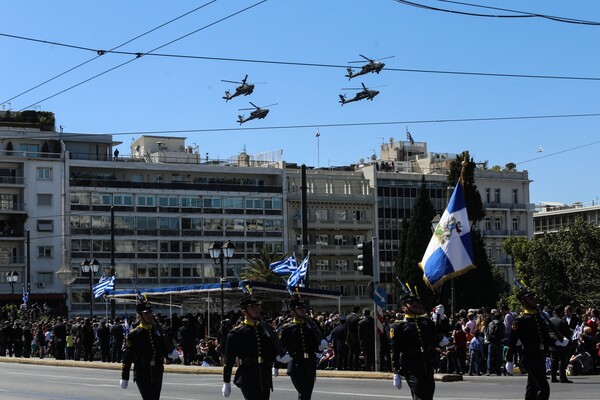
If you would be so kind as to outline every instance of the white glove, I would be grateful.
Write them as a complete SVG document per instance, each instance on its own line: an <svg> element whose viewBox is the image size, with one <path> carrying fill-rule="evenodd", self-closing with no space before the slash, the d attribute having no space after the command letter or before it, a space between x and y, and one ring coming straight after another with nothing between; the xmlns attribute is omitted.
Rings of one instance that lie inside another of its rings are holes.
<svg viewBox="0 0 600 400"><path fill-rule="evenodd" d="M231 392L231 388L230 383L223 383L222 391L223 397L229 398Z"/></svg>
<svg viewBox="0 0 600 400"><path fill-rule="evenodd" d="M320 343L319 347L318 345L318 349L319 351L323 351L328 347L328 343L327 340L323 339Z"/></svg>
<svg viewBox="0 0 600 400"><path fill-rule="evenodd" d="M444 336L440 341L438 344L439 348L440 347L446 346L449 342L448 338Z"/></svg>
<svg viewBox="0 0 600 400"><path fill-rule="evenodd" d="M563 340L557 339L555 342L555 346L562 347L566 347L569 343L569 339L565 337L565 338L561 339Z"/></svg>
<svg viewBox="0 0 600 400"><path fill-rule="evenodd" d="M272 369L272 376L274 377L278 377L278 368L274 367Z"/></svg>
<svg viewBox="0 0 600 400"><path fill-rule="evenodd" d="M128 381L123 379L122 380L121 378L119 383L121 388L123 389L127 389L128 385Z"/></svg>
<svg viewBox="0 0 600 400"><path fill-rule="evenodd" d="M291 361L291 357L288 352L285 355L281 356L280 355L276 356L276 360L281 363L286 364L290 362Z"/></svg>
<svg viewBox="0 0 600 400"><path fill-rule="evenodd" d="M394 374L393 379L393 384L399 391L402 387L402 379L401 375L397 374Z"/></svg>
<svg viewBox="0 0 600 400"><path fill-rule="evenodd" d="M506 371L508 374L512 374L513 373L514 363L512 362L507 362L505 368L506 366Z"/></svg>
<svg viewBox="0 0 600 400"><path fill-rule="evenodd" d="M169 358L173 361L174 361L179 358L179 351L178 353L177 349L173 349L171 353L169 353L168 358Z"/></svg>

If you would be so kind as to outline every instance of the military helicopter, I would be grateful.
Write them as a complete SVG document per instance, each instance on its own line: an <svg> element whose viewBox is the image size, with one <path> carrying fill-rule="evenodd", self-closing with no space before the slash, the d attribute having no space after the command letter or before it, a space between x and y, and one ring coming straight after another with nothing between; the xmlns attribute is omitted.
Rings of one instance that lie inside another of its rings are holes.
<svg viewBox="0 0 600 400"><path fill-rule="evenodd" d="M362 82L361 84L364 89L357 93L354 97L350 99L346 99L346 95L339 95L340 99L339 103L340 102L342 106L347 103L362 100L364 99L373 100L373 98L379 94L379 91L375 90L369 90ZM360 88L345 88L341 90L360 90Z"/></svg>
<svg viewBox="0 0 600 400"><path fill-rule="evenodd" d="M376 60L371 59L361 54L358 54L369 62L362 66L360 71L354 73L352 68L348 66L347 70L348 74L344 76L349 77L349 80L355 77L369 73L374 72L378 74L384 68L385 64ZM378 59L380 60L392 58L395 56L390 56L384 58ZM364 62L362 61L352 61L351 63Z"/></svg>
<svg viewBox="0 0 600 400"><path fill-rule="evenodd" d="M243 115L238 115L238 121L240 125L248 121L255 119L264 119L267 115L269 113L269 109L265 107L275 106L277 103L272 104L264 107L263 108L256 106L253 102L249 102L255 109L250 114L246 119ZM254 108L242 108L244 109L239 109L242 110L251 110Z"/></svg>
<svg viewBox="0 0 600 400"><path fill-rule="evenodd" d="M229 90L225 91L225 96L221 97L227 101L228 101L238 96L243 95L249 95L253 92L255 85L246 83L248 76L247 74L241 82L232 81L226 80L222 80L222 82L226 82L230 83L241 84L235 89L235 93L231 94Z"/></svg>

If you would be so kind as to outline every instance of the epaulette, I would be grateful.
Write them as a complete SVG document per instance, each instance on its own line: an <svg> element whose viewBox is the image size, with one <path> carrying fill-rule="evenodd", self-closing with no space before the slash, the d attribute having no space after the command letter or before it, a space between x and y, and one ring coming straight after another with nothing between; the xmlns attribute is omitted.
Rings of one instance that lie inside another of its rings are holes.
<svg viewBox="0 0 600 400"><path fill-rule="evenodd" d="M295 324L295 322L290 322L292 321L288 322L284 324L283 324L282 328L286 328Z"/></svg>

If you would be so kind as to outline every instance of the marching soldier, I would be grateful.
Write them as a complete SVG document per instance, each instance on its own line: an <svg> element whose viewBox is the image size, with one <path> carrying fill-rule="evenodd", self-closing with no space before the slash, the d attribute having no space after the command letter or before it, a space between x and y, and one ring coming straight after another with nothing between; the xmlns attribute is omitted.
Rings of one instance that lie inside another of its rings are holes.
<svg viewBox="0 0 600 400"><path fill-rule="evenodd" d="M143 400L159 400L161 391L164 368L164 358L168 356L172 359L178 358L179 354L173 345L171 340L162 334L159 325L155 323L150 303L143 302L138 304L136 308L139 323L126 338L123 356L120 385L122 389L127 389L130 375L131 363L135 364L134 369L134 378Z"/></svg>
<svg viewBox="0 0 600 400"><path fill-rule="evenodd" d="M239 363L233 382L240 388L243 396L247 400L268 400L273 386L271 373L273 364L276 359L280 362L287 363L290 359L289 355L278 356L274 342L275 334L266 324L261 324L260 315L260 305L251 295L242 297L240 304L244 318L243 322L229 331L226 341L223 374L223 382L222 393L224 397L229 397L231 392L231 380L232 370L237 358Z"/></svg>
<svg viewBox="0 0 600 400"><path fill-rule="evenodd" d="M317 326L312 322L307 319L311 318L306 315L305 303L299 296L293 296L290 303L292 321L283 326L280 333L280 338L283 345L290 354L292 361L288 363L287 372L291 379L294 386L298 393L298 400L310 400L315 382L316 378L316 364L315 352L321 352L327 348L328 343L323 337Z"/></svg>
<svg viewBox="0 0 600 400"><path fill-rule="evenodd" d="M549 325L537 308L537 303L534 294L525 287L520 287L517 296L523 307L523 313L513 323L510 332L506 359L511 360L516 349L517 343L520 339L522 346L522 356L521 365L526 371L528 375L525 396L525 400L548 400L550 393L550 388L546 376L545 360L549 345L565 347L569 341L567 337L560 340L556 338L555 333L550 331ZM512 373L513 363L507 362L506 367L507 373Z"/></svg>
<svg viewBox="0 0 600 400"><path fill-rule="evenodd" d="M405 319L395 321L390 328L390 340L392 369L394 373L393 382L397 390L402 388L402 375L406 379L414 400L432 400L435 391L434 370L435 347L447 344L447 339L438 330L436 326L424 309L418 296L405 288L405 292L400 299L401 307Z"/></svg>

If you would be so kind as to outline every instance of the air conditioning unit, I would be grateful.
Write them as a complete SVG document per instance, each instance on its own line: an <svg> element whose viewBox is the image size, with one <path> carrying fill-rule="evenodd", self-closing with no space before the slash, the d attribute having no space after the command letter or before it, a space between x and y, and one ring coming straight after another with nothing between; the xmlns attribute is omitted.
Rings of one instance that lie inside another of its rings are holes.
<svg viewBox="0 0 600 400"><path fill-rule="evenodd" d="M37 282L37 288L41 289L45 288L46 285L45 282Z"/></svg>

